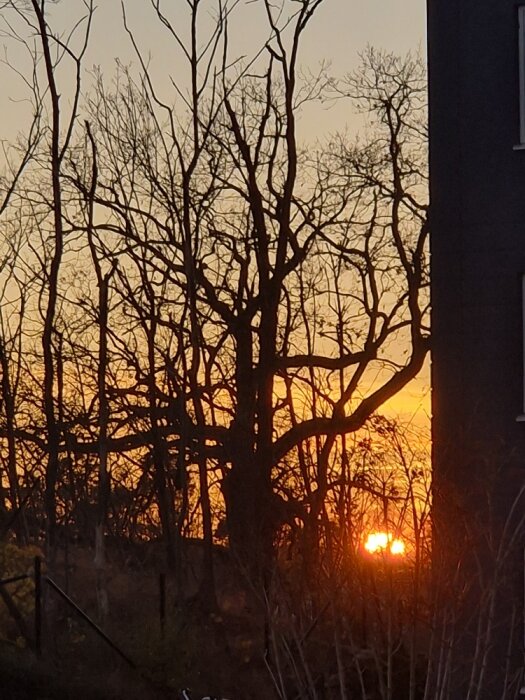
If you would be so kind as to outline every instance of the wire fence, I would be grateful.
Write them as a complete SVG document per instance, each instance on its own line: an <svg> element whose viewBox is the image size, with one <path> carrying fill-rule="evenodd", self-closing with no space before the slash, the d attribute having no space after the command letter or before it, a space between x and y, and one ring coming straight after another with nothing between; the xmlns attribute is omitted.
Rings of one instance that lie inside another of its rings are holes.
<svg viewBox="0 0 525 700"><path fill-rule="evenodd" d="M29 579L34 580L34 599L32 645L34 651L38 657L42 657L44 644L43 605L44 586L48 586L73 612L89 626L91 630L111 648L132 670L138 672L146 681L150 680L131 657L112 639L104 631L56 582L42 571L42 558L35 555L33 563L33 573L14 575L0 580L0 590L9 585ZM166 577L164 573L160 573L158 577L158 612L161 637L164 638L166 629ZM179 700L196 700L188 688L184 688L177 693ZM204 697L200 700L228 700L209 695Z"/></svg>

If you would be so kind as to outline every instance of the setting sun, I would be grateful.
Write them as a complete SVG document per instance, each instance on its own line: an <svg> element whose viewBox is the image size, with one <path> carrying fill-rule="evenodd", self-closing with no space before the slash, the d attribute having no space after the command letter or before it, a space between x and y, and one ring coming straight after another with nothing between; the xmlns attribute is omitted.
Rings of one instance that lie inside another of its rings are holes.
<svg viewBox="0 0 525 700"><path fill-rule="evenodd" d="M375 554L387 551L394 556L402 556L405 552L405 546L403 541L392 536L392 534L384 532L377 532L369 534L364 545L365 550L371 554Z"/></svg>

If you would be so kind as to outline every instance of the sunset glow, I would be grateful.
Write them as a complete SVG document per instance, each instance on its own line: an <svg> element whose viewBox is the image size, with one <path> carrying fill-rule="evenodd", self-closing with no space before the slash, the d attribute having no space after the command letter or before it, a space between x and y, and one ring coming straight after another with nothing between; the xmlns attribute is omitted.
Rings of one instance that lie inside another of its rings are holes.
<svg viewBox="0 0 525 700"><path fill-rule="evenodd" d="M376 532L369 534L365 542L364 547L366 551L372 554L387 552L395 556L402 556L405 552L405 547L404 542L400 539L394 538L392 534L384 532Z"/></svg>

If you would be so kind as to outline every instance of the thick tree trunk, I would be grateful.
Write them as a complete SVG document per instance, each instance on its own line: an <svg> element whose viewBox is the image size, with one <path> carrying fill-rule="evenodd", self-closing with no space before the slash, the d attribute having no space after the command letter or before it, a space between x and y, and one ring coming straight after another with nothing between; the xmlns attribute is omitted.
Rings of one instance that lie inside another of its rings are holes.
<svg viewBox="0 0 525 700"><path fill-rule="evenodd" d="M231 429L232 433L230 461L231 468L223 484L223 492L225 500L229 541L234 555L247 574L258 579L266 576L265 572L270 565L274 534L271 479L271 473L258 445L256 433L257 413L257 385L253 361L253 338L250 322L236 328L236 400L235 421Z"/></svg>
<svg viewBox="0 0 525 700"><path fill-rule="evenodd" d="M167 566L170 571L174 570L176 565L175 552L174 521L174 507L169 490L165 465L165 459L162 447L158 444L159 440L158 436L154 436L153 441L154 441L153 452L153 458L154 480L155 490L166 554L166 560Z"/></svg>
<svg viewBox="0 0 525 700"><path fill-rule="evenodd" d="M228 535L233 554L250 575L256 575L258 578L266 572L271 563L276 522L272 516L274 510L271 486L261 473L253 467L253 455L252 461L243 465L234 462L231 470L227 476L223 485L227 514Z"/></svg>
<svg viewBox="0 0 525 700"><path fill-rule="evenodd" d="M0 367L2 374L1 384L2 394L6 424L7 442L7 474L9 487L8 496L11 508L11 513L15 513L19 511L20 503L20 497L18 479L16 464L17 459L15 435L15 406L13 393L9 370L9 364L4 341L0 337ZM23 523L21 517L16 517L13 521L13 529L18 540L22 545L25 541Z"/></svg>
<svg viewBox="0 0 525 700"><path fill-rule="evenodd" d="M257 463L257 454L253 447L253 442L246 438L246 431L238 430L232 444L231 469L223 483L223 491L225 500L229 541L232 552L241 567L254 583L265 583L270 573L273 559L273 544L278 523L277 518L276 500L272 490L270 473L264 464Z"/></svg>

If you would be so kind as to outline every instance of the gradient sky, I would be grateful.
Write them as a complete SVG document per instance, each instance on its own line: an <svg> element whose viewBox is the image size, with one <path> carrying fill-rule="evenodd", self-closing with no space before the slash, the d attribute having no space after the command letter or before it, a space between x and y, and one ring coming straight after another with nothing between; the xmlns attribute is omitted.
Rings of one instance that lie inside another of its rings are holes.
<svg viewBox="0 0 525 700"><path fill-rule="evenodd" d="M334 76L341 76L357 65L359 52L369 45L398 53L405 53L410 50L424 50L425 32L425 0L324 0L303 37L300 63L314 71L321 61L330 61ZM127 0L126 6L130 25L135 31L141 46L151 53L152 66L158 74L168 69L176 79L178 70L180 55L170 37L160 29L147 0ZM241 0L231 21L230 42L232 55L252 55L255 49L264 44L268 35L266 22L260 1L249 3ZM131 57L128 38L121 31L122 19L118 0L106 0L96 19L98 27L111 27L111 35L118 39L110 43L96 41L98 60L109 66L118 49L120 58ZM308 120L317 125L317 130L326 133L343 127L345 122L353 120L341 108L325 109L319 124L319 114ZM201 13L205 26L209 6L215 5L214 0L204 0ZM169 16L184 25L183 13L178 8ZM171 2L165 1L164 7L174 6ZM186 4L179 0L180 7Z"/></svg>
<svg viewBox="0 0 525 700"><path fill-rule="evenodd" d="M331 62L333 76L340 76L354 68L358 60L358 53L368 45L399 53L420 49L424 51L425 31L425 0L324 0L304 36L300 63L314 71L322 60ZM169 75L178 80L185 69L175 43L159 25L149 0L124 0L129 22L145 55L150 54L152 66L161 87L163 82L167 89ZM120 0L98 0L89 52L84 65L88 68L99 65L107 78L113 72L115 58L126 64L136 61L123 25ZM231 24L231 53L250 55L254 49L264 43L267 33L260 0L240 1ZM17 102L24 97L24 89L19 78L4 65L0 65L0 81L2 85L0 139L12 139L14 130L24 125L24 106ZM52 27L70 28L81 13L81 0L60 0L56 6L48 4ZM321 120L316 116L316 135L343 128L346 122L353 122L347 111L332 108L325 111ZM0 35L0 44L13 64L26 71L29 66L20 48ZM184 15L186 4L183 0L165 0L161 7L174 8L169 15L177 26L185 26ZM214 0L203 0L202 15L204 29L210 8L215 4Z"/></svg>
<svg viewBox="0 0 525 700"><path fill-rule="evenodd" d="M331 60L335 68L341 71L348 70L355 61L355 53L369 44L397 52L404 52L423 44L425 29L425 0L324 0L306 34L302 59L314 62L324 58ZM120 0L102 0L97 10L96 33L102 28L107 38L111 37L111 41L97 41L97 49L105 59L115 55L115 51L125 53L126 41L119 30L121 22ZM160 49L159 42L162 38L148 0L126 0L126 6L131 25L137 29L145 47L148 43L153 52ZM232 30L232 39L241 42L245 51L252 49L260 33L260 2L241 2L236 11L239 22L237 37ZM213 4L204 2L202 16L206 16L206 4ZM174 3L165 1L163 6L170 7ZM176 18L178 10L170 15ZM185 4L182 0L178 0L181 6Z"/></svg>
<svg viewBox="0 0 525 700"><path fill-rule="evenodd" d="M315 72L321 61L330 61L333 76L341 76L355 68L359 60L358 53L370 45L400 54L413 50L425 51L425 0L325 0L304 35L300 63ZM163 97L171 101L173 93L169 83L170 74L178 82L183 81L186 68L175 43L159 25L149 0L124 0L129 22L145 56L150 54L152 70L156 83L164 92ZM113 72L116 58L125 64L136 62L127 34L124 30L120 0L98 0L89 51L84 64L87 70L99 65L108 80ZM23 100L27 93L19 76L4 64L0 64L0 71L2 119L0 123L0 140L11 141L17 132L24 129L30 118L29 105ZM260 0L241 0L230 28L232 55L250 55L265 42L268 35ZM335 131L350 126L350 131L355 130L357 124L347 103L340 102L334 105L307 110L302 119L302 134L307 138L323 138ZM408 390L390 402L391 410L410 416L428 408L428 373L424 373ZM56 6L48 5L52 13L50 23L54 27L70 28L81 13L81 0L60 0ZM8 58L17 68L27 73L29 64L21 48L0 34L0 46L8 50ZM170 16L178 26L184 27L185 0L166 0L161 6L175 8ZM203 0L203 29L206 25L207 9L215 4L215 0ZM65 75L61 75L63 105L67 99Z"/></svg>

